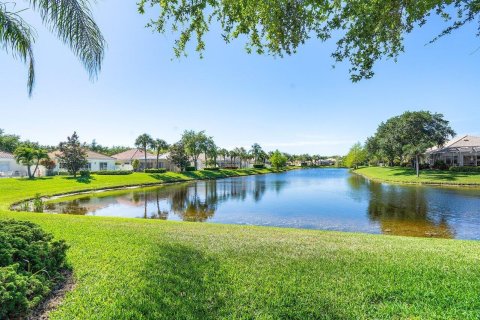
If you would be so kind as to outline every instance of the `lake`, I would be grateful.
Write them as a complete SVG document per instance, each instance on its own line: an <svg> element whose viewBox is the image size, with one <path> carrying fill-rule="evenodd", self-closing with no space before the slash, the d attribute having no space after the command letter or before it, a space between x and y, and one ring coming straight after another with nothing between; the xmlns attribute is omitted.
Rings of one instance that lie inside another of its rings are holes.
<svg viewBox="0 0 480 320"><path fill-rule="evenodd" d="M130 189L79 195L73 198L55 200L47 205L46 211L59 213L188 221L330 230L411 236L468 239L480 240L480 189L395 185L373 182L343 169L303 169L281 173L166 185L155 187Z"/></svg>

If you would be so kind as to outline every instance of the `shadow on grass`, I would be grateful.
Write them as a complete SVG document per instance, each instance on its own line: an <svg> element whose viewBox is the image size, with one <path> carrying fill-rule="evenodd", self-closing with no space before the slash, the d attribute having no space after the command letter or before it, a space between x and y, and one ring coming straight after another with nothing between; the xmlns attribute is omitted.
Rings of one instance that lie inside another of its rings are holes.
<svg viewBox="0 0 480 320"><path fill-rule="evenodd" d="M225 290L228 290L228 282L223 278L217 259L205 256L202 252L180 244L171 244L151 248L150 256L141 271L142 282L135 285L132 290L139 291L134 295L128 295L123 299L119 310L127 314L133 315L137 318L152 319L214 319L221 318L220 312L224 303Z"/></svg>
<svg viewBox="0 0 480 320"><path fill-rule="evenodd" d="M95 178L91 176L85 177L81 177L81 176L79 177L66 177L63 179L70 180L74 180L79 183L90 184L92 180L95 180Z"/></svg>
<svg viewBox="0 0 480 320"><path fill-rule="evenodd" d="M452 172L448 171L423 170L422 170L420 172L420 178L424 178L434 180L452 181L456 181L460 178L468 177L469 175L465 173ZM396 169L392 176L415 177L417 173L412 169Z"/></svg>

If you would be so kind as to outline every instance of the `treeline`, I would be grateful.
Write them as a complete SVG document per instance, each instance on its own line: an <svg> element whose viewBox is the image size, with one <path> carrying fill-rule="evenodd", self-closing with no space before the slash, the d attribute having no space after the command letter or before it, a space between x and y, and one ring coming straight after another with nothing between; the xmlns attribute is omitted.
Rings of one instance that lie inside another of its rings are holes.
<svg viewBox="0 0 480 320"><path fill-rule="evenodd" d="M356 143L350 150L345 159L346 166L356 168L361 165L368 165L405 166L411 165L415 167L418 175L420 168L420 163L426 152L430 148L443 145L451 138L455 135L455 131L449 126L449 121L445 120L443 114L420 111L413 112L407 111L401 115L393 117L384 122L379 125L374 135L368 138L364 144Z"/></svg>

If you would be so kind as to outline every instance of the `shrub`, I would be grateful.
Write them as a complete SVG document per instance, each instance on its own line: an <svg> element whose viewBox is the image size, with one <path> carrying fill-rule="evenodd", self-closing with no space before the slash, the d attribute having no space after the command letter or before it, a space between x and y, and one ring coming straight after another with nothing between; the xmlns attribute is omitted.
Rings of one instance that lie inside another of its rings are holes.
<svg viewBox="0 0 480 320"><path fill-rule="evenodd" d="M165 173L167 171L166 168L159 168L157 169L145 169L144 172L147 173Z"/></svg>
<svg viewBox="0 0 480 320"><path fill-rule="evenodd" d="M227 169L234 170L238 169L238 166L225 166L224 169Z"/></svg>
<svg viewBox="0 0 480 320"><path fill-rule="evenodd" d="M82 178L89 178L90 176L90 171L88 170L81 170L79 173Z"/></svg>
<svg viewBox="0 0 480 320"><path fill-rule="evenodd" d="M480 173L480 167L450 167L449 171L456 172L473 173Z"/></svg>
<svg viewBox="0 0 480 320"><path fill-rule="evenodd" d="M104 170L106 171L101 171L93 172L93 174L98 175L129 175L133 173L133 171L126 170L122 170L110 171Z"/></svg>
<svg viewBox="0 0 480 320"><path fill-rule="evenodd" d="M202 170L211 171L218 171L221 169L217 167L207 167Z"/></svg>
<svg viewBox="0 0 480 320"><path fill-rule="evenodd" d="M44 232L38 225L26 221L6 220L0 222L0 319L22 318L48 294L56 282L62 279L61 270L66 268L65 261L67 246L64 241L54 241L52 235Z"/></svg>
<svg viewBox="0 0 480 320"><path fill-rule="evenodd" d="M441 170L448 170L449 168L449 167L444 161L438 160L436 161L435 162L433 166L434 169Z"/></svg>
<svg viewBox="0 0 480 320"><path fill-rule="evenodd" d="M44 210L44 202L40 195L41 194L36 194L35 198L33 201L33 211L35 212L42 213Z"/></svg>
<svg viewBox="0 0 480 320"><path fill-rule="evenodd" d="M193 166L187 166L185 170L188 171L196 171L196 168Z"/></svg>
<svg viewBox="0 0 480 320"><path fill-rule="evenodd" d="M257 169L261 169L265 168L265 165L263 164L255 164L254 163L253 168Z"/></svg>

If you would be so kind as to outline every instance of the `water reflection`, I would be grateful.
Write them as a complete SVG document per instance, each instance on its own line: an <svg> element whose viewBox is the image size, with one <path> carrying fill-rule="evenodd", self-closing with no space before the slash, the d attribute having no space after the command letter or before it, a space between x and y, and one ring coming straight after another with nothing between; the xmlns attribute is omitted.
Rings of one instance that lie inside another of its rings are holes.
<svg viewBox="0 0 480 320"><path fill-rule="evenodd" d="M410 236L473 239L480 239L480 189L455 189L414 186L398 186L372 182L345 170L333 169L315 169L313 170L300 170L287 173L236 178L214 181L204 181L141 189L134 189L85 195L77 197L73 200L47 205L45 211L84 215L135 217L149 219L175 220L197 222L215 222L363 232Z"/></svg>

